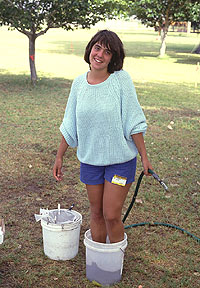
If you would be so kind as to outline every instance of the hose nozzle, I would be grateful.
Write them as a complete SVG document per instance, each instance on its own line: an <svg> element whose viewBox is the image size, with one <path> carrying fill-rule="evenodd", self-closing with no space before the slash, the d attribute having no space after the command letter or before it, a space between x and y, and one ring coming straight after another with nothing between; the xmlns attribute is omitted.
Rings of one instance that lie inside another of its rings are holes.
<svg viewBox="0 0 200 288"><path fill-rule="evenodd" d="M168 190L168 189L167 185L163 182L155 172L150 169L148 169L148 172L161 184L166 191Z"/></svg>

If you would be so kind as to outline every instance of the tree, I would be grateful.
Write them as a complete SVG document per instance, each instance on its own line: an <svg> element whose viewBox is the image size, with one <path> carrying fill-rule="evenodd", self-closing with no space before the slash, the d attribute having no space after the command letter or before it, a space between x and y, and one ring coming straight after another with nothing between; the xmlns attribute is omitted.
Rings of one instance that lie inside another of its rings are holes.
<svg viewBox="0 0 200 288"><path fill-rule="evenodd" d="M192 23L193 27L197 29L198 31L200 28L200 1L195 0L191 0L192 4L192 7L190 15L190 20ZM195 53L200 54L200 44L194 49L193 53Z"/></svg>
<svg viewBox="0 0 200 288"><path fill-rule="evenodd" d="M185 21L188 19L191 8L191 4L189 0L175 0L177 1L171 0L129 0L129 15L134 15L145 25L149 27L154 27L159 33L161 37L161 41L160 54L161 57L165 55L166 49L166 39L169 27L172 22L181 21Z"/></svg>
<svg viewBox="0 0 200 288"><path fill-rule="evenodd" d="M119 0L111 1L113 0L51 0L0 0L0 25L7 25L26 35L29 40L29 58L31 77L32 84L35 84L37 77L35 62L35 40L40 36L46 33L51 28L59 28L61 27L67 30L72 30L78 27L87 28L106 18L114 18L120 11L123 1Z"/></svg>

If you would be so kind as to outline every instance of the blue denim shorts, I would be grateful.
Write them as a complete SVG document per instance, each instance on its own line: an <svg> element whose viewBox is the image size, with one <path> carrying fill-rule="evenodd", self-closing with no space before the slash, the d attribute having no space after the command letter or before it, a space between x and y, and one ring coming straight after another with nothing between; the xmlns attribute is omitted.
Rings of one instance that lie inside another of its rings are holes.
<svg viewBox="0 0 200 288"><path fill-rule="evenodd" d="M113 178L116 174L118 176L126 179L126 185L135 181L136 166L137 162L137 158L135 156L135 158L129 161L124 163L116 164L105 166L96 166L83 163L80 163L80 181L86 184L91 185L103 184L105 182L105 178L108 182L112 183Z"/></svg>

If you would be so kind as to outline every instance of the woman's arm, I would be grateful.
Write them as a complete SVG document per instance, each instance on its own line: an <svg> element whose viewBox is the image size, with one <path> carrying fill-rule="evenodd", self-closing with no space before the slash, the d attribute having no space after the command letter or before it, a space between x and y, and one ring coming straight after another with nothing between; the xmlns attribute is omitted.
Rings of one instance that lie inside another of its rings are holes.
<svg viewBox="0 0 200 288"><path fill-rule="evenodd" d="M63 176L61 169L62 170L63 157L66 151L69 146L66 141L64 137L62 136L61 142L58 149L55 162L53 169L53 175L57 181L61 181Z"/></svg>
<svg viewBox="0 0 200 288"><path fill-rule="evenodd" d="M148 158L144 141L144 138L142 133L132 134L131 136L136 146L141 157L142 165L143 163L144 173L146 176L150 176L152 174L148 173L148 169L154 170L153 169L148 159Z"/></svg>

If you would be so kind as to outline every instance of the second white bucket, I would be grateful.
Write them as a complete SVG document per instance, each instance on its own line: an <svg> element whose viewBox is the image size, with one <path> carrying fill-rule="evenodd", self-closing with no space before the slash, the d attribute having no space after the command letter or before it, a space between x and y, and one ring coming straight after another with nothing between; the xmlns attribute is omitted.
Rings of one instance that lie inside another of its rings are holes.
<svg viewBox="0 0 200 288"><path fill-rule="evenodd" d="M45 255L54 260L69 260L73 258L77 255L79 247L80 231L82 220L82 215L74 210L71 210L70 213L75 216L76 221L72 222L60 223L53 223L49 222L45 219L41 219L41 223L43 236L43 241L44 251ZM61 209L60 212L66 212L68 209ZM53 212L58 211L56 210L50 210Z"/></svg>
<svg viewBox="0 0 200 288"><path fill-rule="evenodd" d="M101 243L93 241L92 239L90 230L87 230L85 233L84 243L86 247L86 277L91 281L95 281L103 285L110 285L120 281L122 276L123 264L125 250L127 246L127 236L125 232L124 236L124 240L116 243Z"/></svg>

